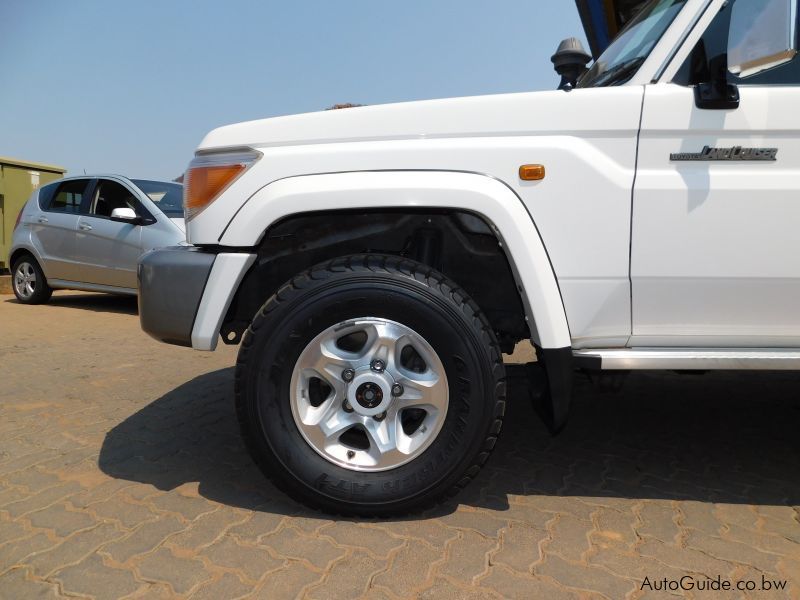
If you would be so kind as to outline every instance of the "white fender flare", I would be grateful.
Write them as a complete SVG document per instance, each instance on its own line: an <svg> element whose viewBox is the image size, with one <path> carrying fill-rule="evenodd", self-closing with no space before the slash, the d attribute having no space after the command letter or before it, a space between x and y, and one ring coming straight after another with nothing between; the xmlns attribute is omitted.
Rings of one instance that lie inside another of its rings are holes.
<svg viewBox="0 0 800 600"><path fill-rule="evenodd" d="M309 212L354 209L385 208L422 208L455 209L474 213L482 217L495 231L503 246L521 292L533 341L543 348L566 348L572 344L563 303L553 269L543 243L532 218L520 198L505 184L491 177L472 173L441 171L366 171L300 176L277 180L263 187L246 201L220 236L219 243L224 246L251 247L257 245L267 229L276 222L287 217Z"/></svg>

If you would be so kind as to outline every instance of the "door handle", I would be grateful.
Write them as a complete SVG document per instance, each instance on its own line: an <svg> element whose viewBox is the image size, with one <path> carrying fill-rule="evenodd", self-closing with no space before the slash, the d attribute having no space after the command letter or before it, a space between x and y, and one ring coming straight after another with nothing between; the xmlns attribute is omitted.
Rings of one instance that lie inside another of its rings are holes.
<svg viewBox="0 0 800 600"><path fill-rule="evenodd" d="M48 223L49 221L46 217L42 216L39 216L37 220L39 223L44 224Z"/></svg>
<svg viewBox="0 0 800 600"><path fill-rule="evenodd" d="M92 226L88 224L84 223L80 223L78 227L79 227L79 229L86 231L90 231L92 230Z"/></svg>

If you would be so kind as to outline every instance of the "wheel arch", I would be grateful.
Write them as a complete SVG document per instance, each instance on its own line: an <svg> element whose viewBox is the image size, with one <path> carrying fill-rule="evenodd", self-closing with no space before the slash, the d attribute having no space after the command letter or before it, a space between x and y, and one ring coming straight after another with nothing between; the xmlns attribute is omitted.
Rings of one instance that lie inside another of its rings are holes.
<svg viewBox="0 0 800 600"><path fill-rule="evenodd" d="M23 255L27 254L32 256L42 270L46 278L48 275L44 262L33 247L23 246L18 246L13 248L9 256L9 262L8 266L9 270L13 269L13 266L18 259Z"/></svg>
<svg viewBox="0 0 800 600"><path fill-rule="evenodd" d="M248 199L232 219L219 238L219 244L228 247L258 247L271 228L288 218L317 213L338 213L355 210L364 211L404 210L417 212L426 210L455 211L476 215L491 228L511 268L533 342L544 349L558 349L571 347L568 324L554 269L532 217L517 194L506 184L489 176L473 173L446 171L367 171L299 176L277 180L265 186Z"/></svg>

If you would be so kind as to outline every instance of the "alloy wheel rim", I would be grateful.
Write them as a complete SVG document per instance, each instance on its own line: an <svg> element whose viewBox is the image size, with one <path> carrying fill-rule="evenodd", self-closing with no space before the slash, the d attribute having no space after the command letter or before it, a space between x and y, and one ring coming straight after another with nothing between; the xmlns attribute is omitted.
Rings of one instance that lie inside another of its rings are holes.
<svg viewBox="0 0 800 600"><path fill-rule="evenodd" d="M381 318L365 317L339 323L326 329L314 338L300 354L293 370L290 391L291 410L298 429L311 448L328 461L349 470L373 472L396 468L418 457L434 442L442 427L448 410L449 390L443 364L430 344L411 328L397 322Z"/></svg>
<svg viewBox="0 0 800 600"><path fill-rule="evenodd" d="M15 271L14 282L15 289L20 296L27 299L33 295L36 287L36 274L31 264L27 262L22 262Z"/></svg>

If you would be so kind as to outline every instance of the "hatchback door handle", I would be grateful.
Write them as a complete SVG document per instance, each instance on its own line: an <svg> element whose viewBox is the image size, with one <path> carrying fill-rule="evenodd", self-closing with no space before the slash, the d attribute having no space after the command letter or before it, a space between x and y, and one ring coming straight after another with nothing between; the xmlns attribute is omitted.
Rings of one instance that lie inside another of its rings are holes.
<svg viewBox="0 0 800 600"><path fill-rule="evenodd" d="M37 218L38 222L42 224L45 224L49 222L47 218L43 216Z"/></svg>
<svg viewBox="0 0 800 600"><path fill-rule="evenodd" d="M84 223L80 223L79 225L79 229L86 231L88 231L92 230L92 226L88 224Z"/></svg>

